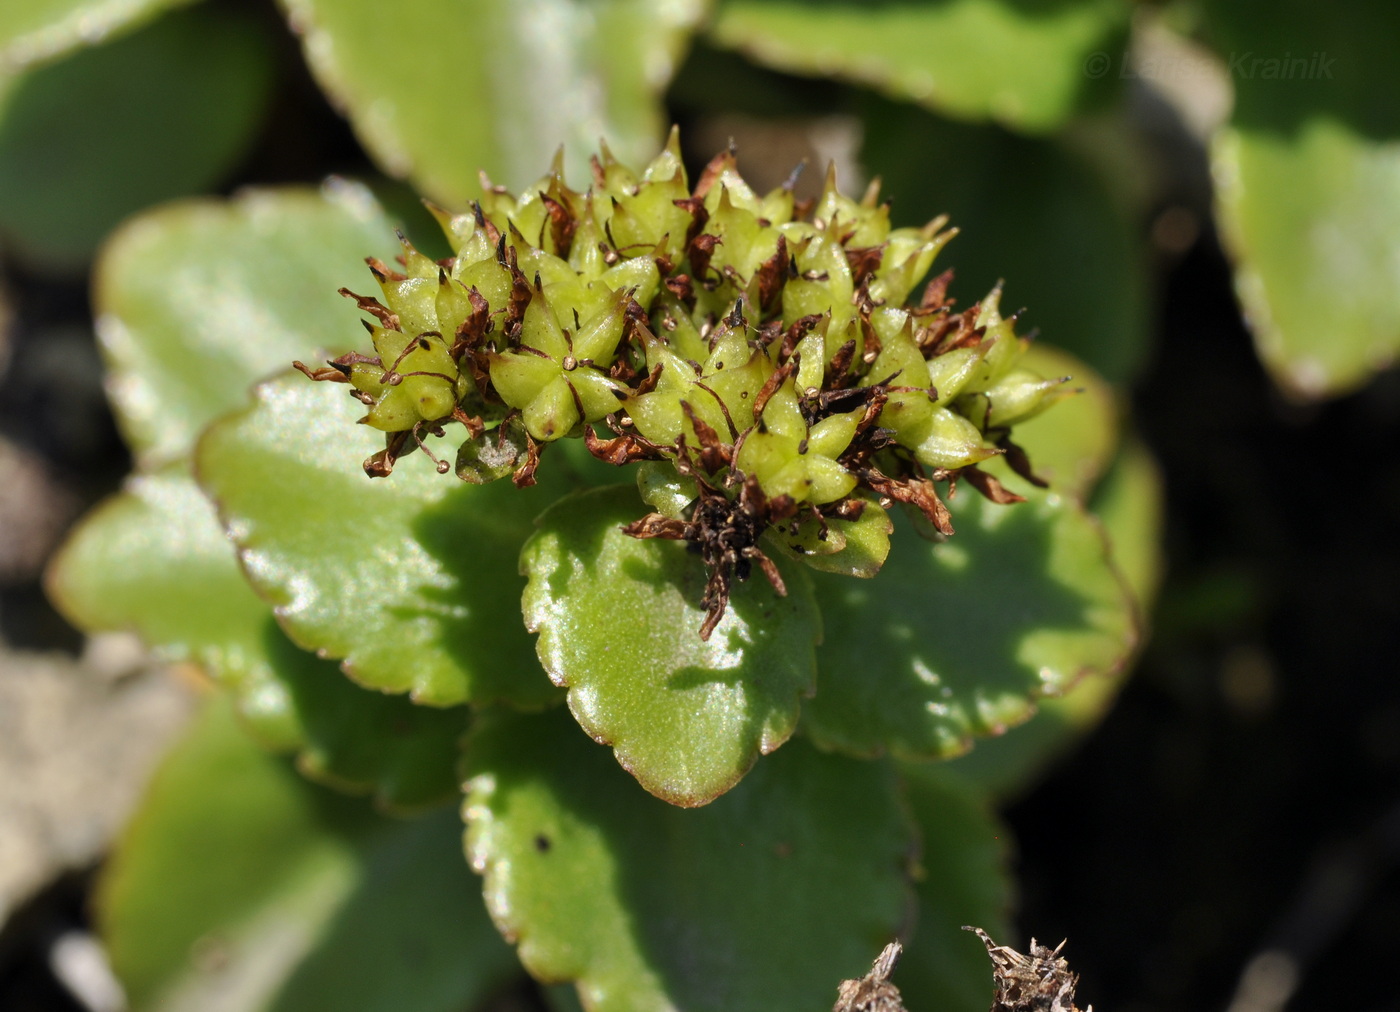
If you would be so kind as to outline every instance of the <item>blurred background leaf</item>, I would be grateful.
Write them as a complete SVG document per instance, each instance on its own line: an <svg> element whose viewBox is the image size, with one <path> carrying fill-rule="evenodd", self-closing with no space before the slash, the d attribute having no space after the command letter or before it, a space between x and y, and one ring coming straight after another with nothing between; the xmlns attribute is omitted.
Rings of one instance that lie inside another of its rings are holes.
<svg viewBox="0 0 1400 1012"><path fill-rule="evenodd" d="M467 728L467 711L426 708L352 684L335 664L295 647L277 626L271 607L252 592L212 507L182 465L176 464L154 473L133 477L122 491L87 516L50 567L48 590L67 616L88 630L133 631L168 659L194 663L228 694L248 729L268 748L296 752L300 769L315 780L353 792L372 792L380 805L398 810L447 802L457 794L458 740Z"/></svg>
<svg viewBox="0 0 1400 1012"><path fill-rule="evenodd" d="M129 28L164 9L184 4L191 0L28 0L22 3L9 3L0 8L0 81L33 65L80 46L99 44L121 30Z"/></svg>
<svg viewBox="0 0 1400 1012"><path fill-rule="evenodd" d="M398 247L388 222L365 187L332 180L319 191L303 188L245 191L231 201L193 201L162 208L133 220L112 239L98 263L94 288L98 330L109 367L108 389L121 426L140 463L147 468L188 455L200 430L215 418L247 403L250 384L269 374L287 369L294 358L313 359L318 350L335 354L353 347L358 330L356 305L336 293L344 285L364 290L374 281L363 261L366 256L392 257Z"/></svg>
<svg viewBox="0 0 1400 1012"><path fill-rule="evenodd" d="M261 123L274 83L272 59L255 19L236 10L203 6L168 14L138 31L27 73L12 85L0 114L0 240L26 262L45 271L81 272L100 242L124 217L154 202L203 191L222 182L238 165Z"/></svg>
<svg viewBox="0 0 1400 1012"><path fill-rule="evenodd" d="M208 1012L212 1009L277 1012L461 1012L517 973L518 963L485 914L478 881L461 859L460 822L449 808L406 822L375 815L362 803L313 786L251 742L220 700L214 700L165 761L109 865L97 903L101 929L133 1008L145 1012Z"/></svg>
<svg viewBox="0 0 1400 1012"><path fill-rule="evenodd" d="M704 14L708 0L598 0L468 0L447 4L430 0L399 0L389 12L380 0L282 0L293 28L302 36L307 59L325 90L349 117L366 148L391 175L409 177L423 193L456 209L478 193L478 171L484 170L497 182L517 189L542 176L555 150L563 143L569 177L576 187L587 179L587 157L602 136L622 160L639 163L651 157L663 141L666 124L660 98L686 48L688 35Z"/></svg>
<svg viewBox="0 0 1400 1012"><path fill-rule="evenodd" d="M1126 39L1130 5L1122 0L1055 0L1031 4L1014 0L935 0L923 3L877 0L721 0L708 34L717 44L740 51L758 63L794 73L842 79L865 85L894 98L908 100L963 120L990 120L1028 132L1042 132L1060 126L1070 115L1113 93L1117 81L1099 70L1098 56L1120 52Z"/></svg>
<svg viewBox="0 0 1400 1012"><path fill-rule="evenodd" d="M1388 3L1362 3L1346 13L1300 0L1279 3L1239 0L1208 7L1207 31L1229 66L1237 100L1231 124L1214 139L1212 150L1222 230L1236 261L1236 286L1262 358L1279 384L1296 396L1314 398L1351 392L1394 361L1400 344L1400 164L1400 72L1394 56L1394 41L1400 37L1400 8Z"/></svg>

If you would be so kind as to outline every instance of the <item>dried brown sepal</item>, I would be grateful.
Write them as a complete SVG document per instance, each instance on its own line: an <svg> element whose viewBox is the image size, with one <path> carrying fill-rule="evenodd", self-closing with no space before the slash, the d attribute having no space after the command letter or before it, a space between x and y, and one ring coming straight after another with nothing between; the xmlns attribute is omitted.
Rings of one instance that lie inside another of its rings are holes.
<svg viewBox="0 0 1400 1012"><path fill-rule="evenodd" d="M843 388L855 382L858 378L851 368L855 360L856 346L856 340L852 339L843 343L832 357L828 365L829 384L831 388Z"/></svg>
<svg viewBox="0 0 1400 1012"><path fill-rule="evenodd" d="M974 347L980 344L986 328L976 326L976 320L982 307L979 303L959 314L953 314L940 318L931 329L932 332L918 342L928 358L965 347Z"/></svg>
<svg viewBox="0 0 1400 1012"><path fill-rule="evenodd" d="M1005 505L1027 501L1025 497L1010 491L994 476L974 466L968 466L961 469L961 474L983 497L996 504Z"/></svg>
<svg viewBox="0 0 1400 1012"><path fill-rule="evenodd" d="M900 992L890 979L902 951L900 943L895 941L886 946L874 962L869 973L862 978L843 980L838 987L838 997L833 1007L833 1012L906 1012Z"/></svg>
<svg viewBox="0 0 1400 1012"><path fill-rule="evenodd" d="M954 277L954 272L951 268L944 271L926 285L919 304L913 311L916 316L930 315L942 311L947 307L953 305L953 301L947 298L947 291Z"/></svg>
<svg viewBox="0 0 1400 1012"><path fill-rule="evenodd" d="M693 281L689 274L682 274L666 277L663 283L667 290L689 309L693 309L696 300Z"/></svg>
<svg viewBox="0 0 1400 1012"><path fill-rule="evenodd" d="M567 259L578 221L563 204L547 195L541 193L541 199L548 212L550 233L555 247L556 255Z"/></svg>
<svg viewBox="0 0 1400 1012"><path fill-rule="evenodd" d="M707 233L699 233L692 239L687 249L691 269L690 273L699 283L708 288L716 287L720 279L707 277L710 262L715 246L721 242L720 237Z"/></svg>
<svg viewBox="0 0 1400 1012"><path fill-rule="evenodd" d="M295 360L292 364L295 369L314 381L345 383L350 383L348 371L343 371L332 362L328 366L312 369L299 360Z"/></svg>
<svg viewBox="0 0 1400 1012"><path fill-rule="evenodd" d="M1022 447L1012 441L1009 434L1001 437L996 444L999 448L1003 450L1006 462L1017 475L1036 487L1041 488L1048 488L1048 481L1036 475L1027 453Z"/></svg>
<svg viewBox="0 0 1400 1012"><path fill-rule="evenodd" d="M869 500L848 497L831 506L827 506L827 514L833 518L851 522L859 520L869 504Z"/></svg>
<svg viewBox="0 0 1400 1012"><path fill-rule="evenodd" d="M692 219L680 247L683 249L688 248L691 242L703 229L709 217L703 198L692 197L681 199L673 200L673 204L677 207L687 211L691 214Z"/></svg>
<svg viewBox="0 0 1400 1012"><path fill-rule="evenodd" d="M792 357L799 342L812 331L823 318L823 314L809 314L796 319L785 331L781 331L781 318L769 322L777 325L776 329L782 332L783 338L779 351L779 359L785 362Z"/></svg>
<svg viewBox="0 0 1400 1012"><path fill-rule="evenodd" d="M362 465L365 472L370 478L386 477L391 474L398 459L411 453L418 448L418 443L411 438L411 433L407 431L386 433L386 447L364 460Z"/></svg>
<svg viewBox="0 0 1400 1012"><path fill-rule="evenodd" d="M472 310L456 331L449 353L454 360L460 362L463 356L480 348L492 328L492 324L489 304L476 288L472 287L466 294Z"/></svg>
<svg viewBox="0 0 1400 1012"><path fill-rule="evenodd" d="M454 405L451 419L461 424L466 428L469 438L477 438L485 429L485 420L479 416L473 416L469 414L459 405Z"/></svg>
<svg viewBox="0 0 1400 1012"><path fill-rule="evenodd" d="M592 154L590 157L590 173L594 187L600 190L606 189L606 172L597 154Z"/></svg>
<svg viewBox="0 0 1400 1012"><path fill-rule="evenodd" d="M652 336L647 311L632 297L624 308L624 320L622 334L619 340L617 355L620 359L626 357L622 350L630 346L644 345L645 339Z"/></svg>
<svg viewBox="0 0 1400 1012"><path fill-rule="evenodd" d="M692 194L693 198L703 201L716 182L726 170L736 169L737 165L736 151L731 142L731 146L716 154L705 167L698 178Z"/></svg>
<svg viewBox="0 0 1400 1012"><path fill-rule="evenodd" d="M536 472L540 461L543 445L526 432L526 461L512 474L512 481L516 488L524 488L536 484Z"/></svg>
<svg viewBox="0 0 1400 1012"><path fill-rule="evenodd" d="M360 310L369 314L378 319L385 329L397 331L401 330L401 324L399 316L384 306L374 297L360 295L345 287L338 289L338 294L354 300Z"/></svg>
<svg viewBox="0 0 1400 1012"><path fill-rule="evenodd" d="M479 202L473 201L471 205L477 225L482 229L489 243L499 249L502 236L498 228L485 214ZM483 185L483 190L489 190L490 187Z"/></svg>
<svg viewBox="0 0 1400 1012"><path fill-rule="evenodd" d="M1070 972L1067 961L1059 955L1065 944L1063 940L1054 950L1040 944L1032 937L1028 954L1023 954L1008 946L998 945L979 927L964 926L963 930L975 932L982 941L994 965L993 977L997 991L989 1012L1081 1012L1076 1005L1074 991L1079 976ZM1082 1012L1093 1012L1091 1005Z"/></svg>
<svg viewBox="0 0 1400 1012"><path fill-rule="evenodd" d="M870 301L867 287L863 284L852 296L853 300L860 306L861 313L858 319L863 337L863 343L862 360L868 365L876 360L883 346L875 330L869 315L876 306Z"/></svg>
<svg viewBox="0 0 1400 1012"><path fill-rule="evenodd" d="M902 481L888 477L874 467L868 467L858 472L858 476L865 486L881 497L904 503L916 507L935 529L944 536L950 536L955 533L950 512L938 495L933 482L925 478L912 478Z"/></svg>
<svg viewBox="0 0 1400 1012"><path fill-rule="evenodd" d="M408 280L408 276L387 266L383 261L375 257L366 257L365 261L378 281L403 281Z"/></svg>
<svg viewBox="0 0 1400 1012"><path fill-rule="evenodd" d="M788 249L785 236L779 234L775 253L761 264L757 272L756 279L758 283L759 307L763 313L771 312L777 305L783 288L788 278L791 259Z"/></svg>
<svg viewBox="0 0 1400 1012"><path fill-rule="evenodd" d="M293 361L293 367L312 380L326 382L349 383L352 366L358 364L370 364L382 368L382 362L378 357L365 355L357 352L349 352L327 362L327 367L310 368L300 361Z"/></svg>
<svg viewBox="0 0 1400 1012"><path fill-rule="evenodd" d="M589 425L584 428L584 443L591 455L598 459L615 466L620 466L641 461L666 459L667 454L656 444L634 433L624 433L608 440L599 439L593 427Z"/></svg>
<svg viewBox="0 0 1400 1012"><path fill-rule="evenodd" d="M752 411L755 423L761 423L762 416L768 403L781 387L797 370L797 362L789 360L772 372L754 397Z"/></svg>
<svg viewBox="0 0 1400 1012"><path fill-rule="evenodd" d="M700 445L699 464L706 473L712 475L731 464L733 455L733 446L721 441L716 430L695 414L693 409L687 401L681 400L680 405L686 417L690 421ZM685 442L682 434L679 445L683 454L685 451Z"/></svg>
<svg viewBox="0 0 1400 1012"><path fill-rule="evenodd" d="M862 287L880 266L883 259L885 249L884 245L866 247L848 248L845 253L852 275L853 284L858 287Z"/></svg>
<svg viewBox="0 0 1400 1012"><path fill-rule="evenodd" d="M515 247L503 245L503 256L501 261L510 271L512 282L503 327L504 332L508 340L513 343L519 340L525 310L534 294L529 281L519 269Z"/></svg>

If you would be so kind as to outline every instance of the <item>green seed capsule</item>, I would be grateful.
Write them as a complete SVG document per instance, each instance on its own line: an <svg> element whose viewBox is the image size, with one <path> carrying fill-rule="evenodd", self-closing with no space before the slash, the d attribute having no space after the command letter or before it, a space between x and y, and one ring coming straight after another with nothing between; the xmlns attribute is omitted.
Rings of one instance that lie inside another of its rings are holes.
<svg viewBox="0 0 1400 1012"><path fill-rule="evenodd" d="M795 203L790 182L760 197L740 174L733 152L722 152L690 185L674 130L665 149L639 174L603 147L592 163L592 186L578 192L565 184L562 153L539 180L517 196L485 180L481 201L460 214L429 206L456 254L439 265L404 241L400 271L371 261L384 301L355 296L370 317L373 354L347 355L307 375L350 384L371 425L394 434L462 422L467 431L456 461L462 480L532 482L542 443L579 435L593 454L617 466L641 461L641 499L658 512L631 533L692 541L710 568L707 629L722 610L729 582L765 556L759 543L828 571L871 577L889 551L888 507L894 499L914 507L945 535L953 529L932 484L1003 451L1010 429L1071 393L1064 380L1043 378L1019 366L1027 345L1000 311L999 287L967 312L952 313L946 272L910 300L955 232L940 218L920 228L892 228L876 182L857 200L842 193L830 168L819 197L808 209ZM391 437L379 475L391 472L393 455L418 443ZM990 474L978 473L973 486L1003 503Z"/></svg>

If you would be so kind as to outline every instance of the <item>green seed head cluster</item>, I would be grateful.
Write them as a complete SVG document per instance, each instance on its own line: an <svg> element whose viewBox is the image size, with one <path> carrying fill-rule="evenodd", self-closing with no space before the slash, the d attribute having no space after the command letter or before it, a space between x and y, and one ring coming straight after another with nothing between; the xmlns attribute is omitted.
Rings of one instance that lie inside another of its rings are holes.
<svg viewBox="0 0 1400 1012"><path fill-rule="evenodd" d="M795 202L792 182L760 196L741 178L732 151L716 156L690 186L674 132L666 149L639 174L603 150L592 162L592 186L582 194L567 187L559 165L518 198L486 181L484 197L462 215L433 209L457 254L439 263L406 242L399 271L370 259L381 297L351 295L366 313L374 353L348 354L307 375L348 384L369 410L362 422L386 432L386 447L364 463L370 476L388 475L397 459L455 422L465 430L455 469L463 480L532 483L543 449L558 438L581 437L593 455L616 465L640 463L639 484L654 512L626 528L631 535L692 541L709 566L706 637L724 611L731 581L758 565L781 593L782 579L763 546L830 570L869 576L878 568L890 526L884 510L904 502L946 535L953 529L933 483L963 478L993 500L1016 500L977 464L998 453L1029 478L1027 461L1010 439L1011 427L1068 394L1063 380L1043 378L1017 366L1028 343L998 311L998 290L962 313L946 298L949 271L909 298L953 233L940 218L922 228L893 228L874 184L859 202L841 194L830 171L816 201Z"/></svg>

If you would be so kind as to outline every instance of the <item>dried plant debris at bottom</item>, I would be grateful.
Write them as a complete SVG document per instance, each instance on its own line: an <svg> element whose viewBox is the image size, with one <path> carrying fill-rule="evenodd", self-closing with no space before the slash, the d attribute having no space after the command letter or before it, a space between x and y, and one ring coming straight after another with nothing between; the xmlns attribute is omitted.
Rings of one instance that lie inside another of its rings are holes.
<svg viewBox="0 0 1400 1012"><path fill-rule="evenodd" d="M1077 976L1069 971L1067 961L1059 955L1066 942L1052 950L1031 939L1030 954L1023 954L1007 946L997 945L981 927L964 926L964 930L975 932L985 945L994 965L993 977L996 993L989 1012L1081 1012L1074 1003ZM865 977L841 981L833 1012L907 1012L901 994L890 978L904 949L896 940L884 948ZM1093 1012L1092 1005L1082 1012Z"/></svg>
<svg viewBox="0 0 1400 1012"><path fill-rule="evenodd" d="M668 145L640 174L616 161L606 147L592 160L592 185L581 193L565 185L560 161L518 197L484 179L483 197L460 215L432 208L456 253L434 262L404 240L398 269L369 260L380 297L345 292L363 311L373 348L301 370L312 379L346 384L368 411L360 421L385 433L385 447L363 463L370 477L389 476L397 460L458 425L465 432L455 470L463 481L532 484L549 443L579 437L594 456L618 467L644 462L667 464L690 495L673 509L641 517L626 529L633 537L684 540L698 551L709 571L701 635L706 638L726 610L731 584L756 568L784 591L763 543L841 572L846 541L840 522L882 522L895 503L919 513L942 537L954 533L944 499L961 479L997 504L1021 500L979 465L998 455L1033 484L1039 482L1012 437L1013 427L1071 393L1064 378L1045 379L1019 366L1028 342L999 310L1000 289L965 310L956 310L945 271L912 295L954 232L939 218L920 228L893 228L876 183L858 201L841 194L830 170L819 199L798 203L791 181L763 196L743 181L733 150L719 153L690 186L674 132ZM881 560L848 566L851 574L870 575ZM454 466L433 456L443 474Z"/></svg>
<svg viewBox="0 0 1400 1012"><path fill-rule="evenodd" d="M1069 970L1068 961L1059 954L1067 943L1063 940L1054 950L1040 944L1032 937L1028 954L1023 954L1008 946L998 945L980 928L965 925L963 930L974 931L983 942L994 965L993 976L997 991L989 1012L1081 1012L1075 1004L1075 988L1079 977ZM1091 1005L1082 1012L1094 1012Z"/></svg>
<svg viewBox="0 0 1400 1012"><path fill-rule="evenodd" d="M887 945L874 962L869 973L862 978L843 980L838 988L838 998L833 1007L833 1012L906 1012L900 992L890 979L903 950L900 942L896 941Z"/></svg>

